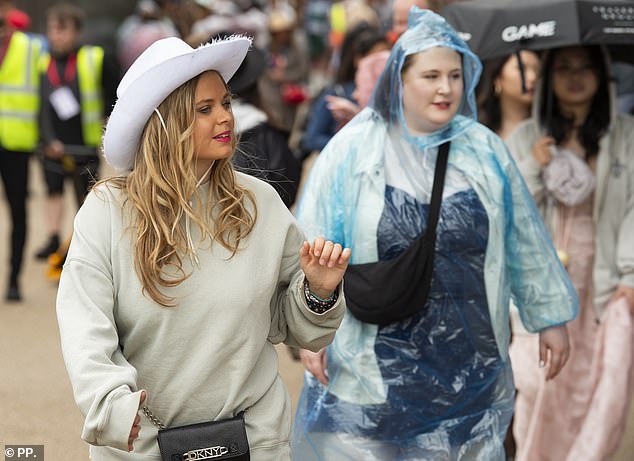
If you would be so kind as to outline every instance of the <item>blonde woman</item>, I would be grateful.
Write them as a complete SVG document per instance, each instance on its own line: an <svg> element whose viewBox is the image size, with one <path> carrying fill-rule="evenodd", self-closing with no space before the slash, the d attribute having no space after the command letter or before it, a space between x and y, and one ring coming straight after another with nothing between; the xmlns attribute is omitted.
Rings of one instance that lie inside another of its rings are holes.
<svg viewBox="0 0 634 461"><path fill-rule="evenodd" d="M331 341L345 311L340 283L351 252L319 237L310 246L273 188L255 178L234 172L230 161L236 144L228 81L245 57L251 40L234 37L193 49L178 38L158 40L135 61L120 83L117 101L104 133L104 153L109 164L128 173L97 184L75 219L74 236L60 282L57 305L63 353L78 405L85 416L82 438L90 444L92 460L158 459L157 425L171 427L230 418L243 414L249 448L245 460L289 460L290 401L278 373L275 343L281 342L317 351ZM210 439L209 447L233 450ZM170 459L165 446L161 446L162 459Z"/></svg>

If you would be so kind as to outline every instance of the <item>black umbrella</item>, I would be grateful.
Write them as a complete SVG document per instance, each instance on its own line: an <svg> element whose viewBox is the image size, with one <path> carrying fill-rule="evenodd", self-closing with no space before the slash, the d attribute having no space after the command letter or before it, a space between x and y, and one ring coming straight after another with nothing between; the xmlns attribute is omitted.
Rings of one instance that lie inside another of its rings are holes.
<svg viewBox="0 0 634 461"><path fill-rule="evenodd" d="M585 44L599 44L607 46L613 59L634 62L634 1L618 0L478 0L453 3L443 10L443 15L447 20L464 38L475 53L482 59L508 55L523 49L541 50L558 47Z"/></svg>

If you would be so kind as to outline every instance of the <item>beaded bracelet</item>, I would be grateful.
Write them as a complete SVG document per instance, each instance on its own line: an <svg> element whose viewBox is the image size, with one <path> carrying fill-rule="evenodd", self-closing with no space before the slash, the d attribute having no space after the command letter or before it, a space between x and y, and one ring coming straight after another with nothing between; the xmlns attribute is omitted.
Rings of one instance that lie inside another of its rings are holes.
<svg viewBox="0 0 634 461"><path fill-rule="evenodd" d="M304 295L308 306L310 310L318 314L324 313L330 309L336 304L338 297L338 290L335 290L331 296L327 299L323 299L317 296L310 291L308 282L305 277L303 285L304 289Z"/></svg>

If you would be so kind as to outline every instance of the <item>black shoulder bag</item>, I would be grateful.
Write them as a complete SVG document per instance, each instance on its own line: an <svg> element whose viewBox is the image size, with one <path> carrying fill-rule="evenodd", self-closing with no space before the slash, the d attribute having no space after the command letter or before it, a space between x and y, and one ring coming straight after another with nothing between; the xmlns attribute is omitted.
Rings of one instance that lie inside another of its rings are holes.
<svg viewBox="0 0 634 461"><path fill-rule="evenodd" d="M344 277L344 291L347 307L356 318L367 323L385 325L405 319L423 310L430 292L432 277L437 224L439 218L445 177L450 147L450 141L440 145L436 163L426 231L399 256L390 260L371 263L349 265Z"/></svg>
<svg viewBox="0 0 634 461"><path fill-rule="evenodd" d="M244 410L232 418L221 420L167 428L145 405L142 409L147 418L158 428L158 442L162 461L190 461L207 459L241 461L250 461L250 454L244 419Z"/></svg>

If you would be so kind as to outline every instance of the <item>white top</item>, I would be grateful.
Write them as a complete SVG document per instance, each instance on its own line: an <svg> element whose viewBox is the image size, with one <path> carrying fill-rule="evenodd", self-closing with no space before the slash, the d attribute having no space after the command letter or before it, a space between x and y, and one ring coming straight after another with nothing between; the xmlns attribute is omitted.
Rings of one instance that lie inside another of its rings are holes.
<svg viewBox="0 0 634 461"><path fill-rule="evenodd" d="M391 142L385 143L385 158L384 163L386 184L404 191L416 199L419 203L426 204L430 203L433 187L435 171L439 148L435 147L426 149L422 152L417 150L396 131L390 134ZM447 197L471 187L464 174L452 164L448 162L442 197Z"/></svg>

